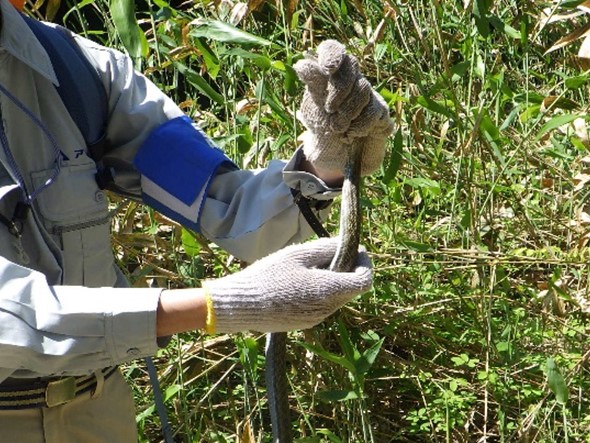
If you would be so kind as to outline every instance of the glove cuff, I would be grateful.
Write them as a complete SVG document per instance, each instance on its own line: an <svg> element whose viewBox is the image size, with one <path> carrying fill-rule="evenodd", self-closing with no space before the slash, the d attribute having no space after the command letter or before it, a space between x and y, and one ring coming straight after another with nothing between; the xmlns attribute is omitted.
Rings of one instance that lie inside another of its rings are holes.
<svg viewBox="0 0 590 443"><path fill-rule="evenodd" d="M205 295L206 307L207 311L206 315L205 332L211 335L215 334L216 330L216 317L214 309L213 299L210 291L205 282L202 282L202 287L204 291Z"/></svg>

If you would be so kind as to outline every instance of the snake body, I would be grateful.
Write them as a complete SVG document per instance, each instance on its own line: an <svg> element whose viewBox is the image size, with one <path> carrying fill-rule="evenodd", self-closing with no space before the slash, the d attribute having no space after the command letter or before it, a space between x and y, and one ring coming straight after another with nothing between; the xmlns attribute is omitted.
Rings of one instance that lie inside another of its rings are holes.
<svg viewBox="0 0 590 443"><path fill-rule="evenodd" d="M353 269L356 261L360 239L361 218L360 205L360 193L362 150L356 146L351 146L349 150L344 175L344 181L342 191L340 218L340 239L336 253L330 265L330 270L338 272L348 272ZM293 442L288 397L289 388L286 373L286 351L287 333L269 333L267 337L265 355L266 353L266 382L268 402L272 427L273 443L289 443Z"/></svg>

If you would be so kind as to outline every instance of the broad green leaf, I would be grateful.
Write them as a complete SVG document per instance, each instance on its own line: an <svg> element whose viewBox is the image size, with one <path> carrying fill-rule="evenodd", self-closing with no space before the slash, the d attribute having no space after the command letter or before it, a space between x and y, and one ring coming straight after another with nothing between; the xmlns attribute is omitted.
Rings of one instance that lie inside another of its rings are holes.
<svg viewBox="0 0 590 443"><path fill-rule="evenodd" d="M353 362L349 360L342 356L337 355L329 352L321 347L302 342L298 343L309 351L326 360L337 364L343 367L348 370L351 374L355 373L356 369Z"/></svg>
<svg viewBox="0 0 590 443"><path fill-rule="evenodd" d="M540 112L541 106L540 104L536 104L529 106L521 113L519 117L520 121L524 123L538 116Z"/></svg>
<svg viewBox="0 0 590 443"><path fill-rule="evenodd" d="M393 146L386 169L385 169L382 181L389 185L394 180L397 173L401 165L403 150L402 130L398 128L398 130L394 136L393 142Z"/></svg>
<svg viewBox="0 0 590 443"><path fill-rule="evenodd" d="M485 62L479 51L478 51L476 55L476 62L474 66L474 72L481 80L485 80L486 78L486 67Z"/></svg>
<svg viewBox="0 0 590 443"><path fill-rule="evenodd" d="M289 95L293 97L298 96L299 92L298 87L297 89L298 78L296 73L292 66L288 65L285 65L284 76L284 86L286 91Z"/></svg>
<svg viewBox="0 0 590 443"><path fill-rule="evenodd" d="M434 195L440 195L441 191L439 183L435 180L423 177L415 177L409 179L405 181L406 184L414 188L419 189L424 189L430 192Z"/></svg>
<svg viewBox="0 0 590 443"><path fill-rule="evenodd" d="M338 390L330 390L326 391L319 391L316 396L321 400L327 402L331 402L351 400L358 398L358 394L354 391Z"/></svg>
<svg viewBox="0 0 590 443"><path fill-rule="evenodd" d="M516 94L514 97L515 102L522 103L526 105L535 104L542 104L546 96L542 94L530 91L532 92Z"/></svg>
<svg viewBox="0 0 590 443"><path fill-rule="evenodd" d="M565 86L569 89L577 89L587 84L587 83L589 79L588 75L579 75L581 76L570 77L566 79L565 80Z"/></svg>
<svg viewBox="0 0 590 443"><path fill-rule="evenodd" d="M464 228L464 229L468 229L471 227L472 223L472 213L471 209L467 208L463 213L463 214L460 220L460 226Z"/></svg>
<svg viewBox="0 0 590 443"><path fill-rule="evenodd" d="M451 361L456 365L454 366L461 366L465 364L469 361L469 357L468 355L463 353L458 356L451 357Z"/></svg>
<svg viewBox="0 0 590 443"><path fill-rule="evenodd" d="M348 16L348 10L346 2L342 1L340 2L341 16L344 17Z"/></svg>
<svg viewBox="0 0 590 443"><path fill-rule="evenodd" d="M338 332L338 340L346 358L350 361L353 362L360 358L360 353L351 340L348 331L346 327L342 321L338 321L338 326L337 324Z"/></svg>
<svg viewBox="0 0 590 443"><path fill-rule="evenodd" d="M466 74L471 65L472 64L468 61L462 61L464 62L460 62L450 68L453 75L452 77L453 81L457 81L463 78Z"/></svg>
<svg viewBox="0 0 590 443"><path fill-rule="evenodd" d="M510 351L511 347L511 343L505 341L501 341L496 344L496 349L500 352L505 352Z"/></svg>
<svg viewBox="0 0 590 443"><path fill-rule="evenodd" d="M374 363L376 358L379 353L385 339L383 336L379 341L375 342L372 346L363 352L361 356L357 361L355 365L359 374L366 374Z"/></svg>
<svg viewBox="0 0 590 443"><path fill-rule="evenodd" d="M210 77L215 78L220 70L220 63L218 57L206 42L205 39L200 39L196 38L193 43L198 49L204 61L207 68L207 71Z"/></svg>
<svg viewBox="0 0 590 443"><path fill-rule="evenodd" d="M587 147L582 140L576 137L572 137L571 136L570 141L578 150L583 152L587 152L588 148Z"/></svg>
<svg viewBox="0 0 590 443"><path fill-rule="evenodd" d="M548 358L546 362L546 368L547 382L550 389L554 394L557 401L561 404L565 405L567 403L569 392L565 380L553 358Z"/></svg>
<svg viewBox="0 0 590 443"><path fill-rule="evenodd" d="M546 134L566 124L571 122L580 117L580 115L576 114L567 114L563 115L559 115L552 118L546 123L542 126L537 135L536 140L540 139Z"/></svg>
<svg viewBox="0 0 590 443"><path fill-rule="evenodd" d="M444 105L429 98L425 96L419 96L417 99L417 103L426 109L443 115L449 118L452 118L452 114L447 107L445 102Z"/></svg>
<svg viewBox="0 0 590 443"><path fill-rule="evenodd" d="M286 66L285 63L279 60L273 60L271 63L271 67L274 69L281 71L285 71L286 70Z"/></svg>
<svg viewBox="0 0 590 443"><path fill-rule="evenodd" d="M194 37L201 37L221 42L230 43L241 45L270 46L272 42L239 29L227 23L216 20L197 19L190 24L194 25L188 33Z"/></svg>
<svg viewBox="0 0 590 443"><path fill-rule="evenodd" d="M220 105L224 105L225 102L225 98L211 87L209 84L203 77L193 70L180 63L175 63L175 66L181 74L183 74L189 82L198 89L204 94L212 100Z"/></svg>
<svg viewBox="0 0 590 443"><path fill-rule="evenodd" d="M109 7L117 32L123 44L132 58L139 58L143 56L147 56L148 50L148 46L147 41L143 32L139 26L135 14L135 2L131 0L110 0Z"/></svg>
<svg viewBox="0 0 590 443"><path fill-rule="evenodd" d="M251 131L250 131L249 127L245 127L242 132L238 134L237 141L237 147L239 152L243 154L247 153L253 148L254 142Z"/></svg>
<svg viewBox="0 0 590 443"><path fill-rule="evenodd" d="M189 231L182 227L181 234L181 242L185 252L188 256L193 257L197 256L201 249L201 245Z"/></svg>
<svg viewBox="0 0 590 443"><path fill-rule="evenodd" d="M480 128L484 133L488 135L490 139L497 143L501 142L500 141L500 132L498 128L489 116L486 110L482 110L483 115L480 119Z"/></svg>
<svg viewBox="0 0 590 443"><path fill-rule="evenodd" d="M271 68L271 60L267 57L263 55L247 51L241 48L233 48L226 52L227 54L239 57L250 60L259 67L264 70L267 70Z"/></svg>
<svg viewBox="0 0 590 443"><path fill-rule="evenodd" d="M475 22L477 28L479 33L486 39L489 35L489 22L487 16L488 11L489 7L487 0L476 0L473 4L473 14Z"/></svg>
<svg viewBox="0 0 590 443"><path fill-rule="evenodd" d="M499 130L502 131L508 128L514 121L517 118L520 111L520 105L516 105L510 112L506 118L502 123L500 126Z"/></svg>
<svg viewBox="0 0 590 443"><path fill-rule="evenodd" d="M499 31L504 33L508 37L517 40L521 40L522 38L521 31L514 28L501 20L498 16L493 15L488 17L488 21L493 27Z"/></svg>
<svg viewBox="0 0 590 443"><path fill-rule="evenodd" d="M253 373L257 370L258 362L259 349L258 342L254 338L245 336L240 340L238 341L239 345L240 355L240 360L243 366L251 369Z"/></svg>
<svg viewBox="0 0 590 443"><path fill-rule="evenodd" d="M397 92L393 92L390 90L386 88L381 88L378 92L384 99L389 106L390 108L392 104L393 104L397 102L406 102L410 101L406 97L402 96Z"/></svg>
<svg viewBox="0 0 590 443"><path fill-rule="evenodd" d="M431 245L410 240L400 240L400 243L408 248L417 252L431 252L434 250L433 249Z"/></svg>

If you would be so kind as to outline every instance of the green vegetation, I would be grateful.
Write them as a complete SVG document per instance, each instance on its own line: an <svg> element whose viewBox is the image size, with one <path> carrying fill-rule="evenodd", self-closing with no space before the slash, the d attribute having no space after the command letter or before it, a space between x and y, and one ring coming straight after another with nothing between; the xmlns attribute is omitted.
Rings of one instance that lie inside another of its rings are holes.
<svg viewBox="0 0 590 443"><path fill-rule="evenodd" d="M294 149L301 128L294 116L302 91L291 67L305 49L329 37L341 40L360 61L363 71L389 103L397 128L382 172L364 181L364 242L373 255L376 273L375 287L316 329L291 334L289 375L292 386L293 427L299 442L590 442L590 386L588 332L589 214L586 207L590 141L587 133L589 72L588 60L575 57L582 40L570 35L548 53L547 49L576 29L587 30L588 16L581 1L543 2L509 0L425 1L370 0L204 1L169 4L162 0L133 4L122 0L89 0L59 5L59 0L40 7L40 11L97 41L124 48L134 56L138 67L169 94L243 167L263 166L272 158L287 158ZM172 426L178 442L269 442L270 436L263 377L263 337L252 333L239 336L182 335L156 358ZM201 278L223 274L240 266L219 249L145 208L112 198L121 208L114 224L116 254L135 285L196 286ZM137 393L138 425L145 441L159 441L159 423L144 366L140 362L124 368ZM337 204L328 228L337 232Z"/></svg>

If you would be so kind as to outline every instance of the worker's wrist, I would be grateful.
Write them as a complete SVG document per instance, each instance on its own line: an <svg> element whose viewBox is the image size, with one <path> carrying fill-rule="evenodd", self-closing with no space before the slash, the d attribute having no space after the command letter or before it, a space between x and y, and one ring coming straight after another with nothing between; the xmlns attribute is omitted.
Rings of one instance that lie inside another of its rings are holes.
<svg viewBox="0 0 590 443"><path fill-rule="evenodd" d="M207 315L207 304L203 288L191 288L189 289L181 289L163 290L161 294L157 309L156 332L158 337L168 336L177 333L200 329L204 329L206 325Z"/></svg>
<svg viewBox="0 0 590 443"><path fill-rule="evenodd" d="M314 168L306 159L300 147L294 154L292 158L285 164L283 171L283 180L288 187L297 191L304 197L322 202L332 200L340 195L341 191L340 185L332 187L327 184L313 172Z"/></svg>
<svg viewBox="0 0 590 443"><path fill-rule="evenodd" d="M338 188L342 187L344 177L341 171L335 170L329 170L320 168L315 165L304 156L303 154L298 166L300 171L308 172L314 175L323 181L328 187L333 188Z"/></svg>

